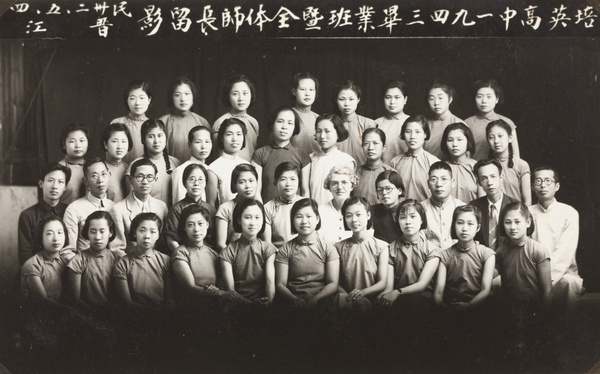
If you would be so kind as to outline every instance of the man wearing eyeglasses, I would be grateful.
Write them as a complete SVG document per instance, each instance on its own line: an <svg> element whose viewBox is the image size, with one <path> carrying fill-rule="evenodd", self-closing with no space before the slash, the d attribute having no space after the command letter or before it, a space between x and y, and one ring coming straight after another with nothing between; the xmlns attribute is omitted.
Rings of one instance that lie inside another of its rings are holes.
<svg viewBox="0 0 600 374"><path fill-rule="evenodd" d="M110 176L106 163L101 159L97 157L87 161L83 166L84 176L83 180L86 187L87 191L85 196L74 201L66 208L64 216L64 222L67 228L69 243L61 252L61 256L68 262L73 258L78 251L87 250L90 246L89 240L84 239L81 234L82 229L88 216L93 212L97 210L109 211L115 203L107 197L108 180Z"/></svg>
<svg viewBox="0 0 600 374"><path fill-rule="evenodd" d="M114 205L110 212L115 222L116 232L116 236L110 247L113 250L121 250L128 253L133 250L133 242L128 242L126 238L130 230L131 222L137 215L141 213L152 212L157 214L160 219L164 222L168 212L168 208L165 202L150 195L158 179L157 175L158 171L157 167L150 159L142 158L136 161L131 165L129 179L132 191L127 197ZM159 249L163 243L157 243Z"/></svg>
<svg viewBox="0 0 600 374"><path fill-rule="evenodd" d="M579 234L579 214L574 208L555 199L555 195L560 187L558 172L549 167L540 167L534 170L532 178L532 188L539 202L529 208L534 218L535 230L532 236L534 240L538 241L550 252L551 264L552 292L553 305L571 313L575 309L582 290L583 279L579 277L576 261L576 252Z"/></svg>

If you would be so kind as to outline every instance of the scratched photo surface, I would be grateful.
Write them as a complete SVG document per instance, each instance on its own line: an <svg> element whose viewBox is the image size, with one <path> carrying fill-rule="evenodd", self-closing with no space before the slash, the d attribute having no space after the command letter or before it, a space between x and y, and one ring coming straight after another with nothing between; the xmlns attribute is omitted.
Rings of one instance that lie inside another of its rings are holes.
<svg viewBox="0 0 600 374"><path fill-rule="evenodd" d="M292 104L289 87L296 72L309 72L319 79L318 94L312 110L320 114L334 111L333 90L341 80L352 79L363 89L357 113L372 119L385 115L381 89L384 83L394 78L407 83L406 114L432 116L427 100L428 88L436 79L448 82L456 91L450 111L463 120L477 113L472 86L476 80L495 78L503 88L503 101L497 105L496 112L513 120L517 128L521 156L533 169L542 165L553 165L561 175L557 199L579 211L580 226L577 261L586 292L575 318L546 320L524 329L528 347L522 348L493 312L457 322L429 311L420 316L410 312L397 316L376 313L360 316L332 313L288 315L272 309L249 315L214 315L196 311L180 311L141 318L108 314L57 316L54 328L27 326L18 310L16 235L11 233L20 212L10 199L2 199L1 238L1 260L0 361L10 372L215 372L367 372L587 372L600 360L600 267L600 207L600 125L600 12L584 0L476 2L470 1L348 1L218 0L64 1L35 0L0 3L0 107L0 188L37 185L40 168L64 157L59 146L61 129L71 122L84 123L90 130L88 157L103 156L101 134L112 119L128 114L122 93L132 79L150 80L153 96L147 116L154 119L168 113L167 90L173 80L183 75L195 82L198 91L193 110L212 123L229 110L221 103L222 83L235 73L247 76L256 85L256 98L248 112L261 125L256 148L269 144L269 116L278 107ZM34 329L34 344L17 335L21 329Z"/></svg>

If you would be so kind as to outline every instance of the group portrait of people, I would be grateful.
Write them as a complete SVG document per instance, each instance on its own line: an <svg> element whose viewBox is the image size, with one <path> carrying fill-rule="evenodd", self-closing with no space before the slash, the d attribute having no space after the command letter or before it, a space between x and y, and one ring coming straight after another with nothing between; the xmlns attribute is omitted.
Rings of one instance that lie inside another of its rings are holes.
<svg viewBox="0 0 600 374"><path fill-rule="evenodd" d="M212 123L193 110L198 95L195 83L185 76L174 80L166 92L170 111L158 119L145 116L155 96L148 80L133 80L125 87L123 101L129 111L103 128L101 139L104 157L87 157L91 128L78 122L64 126L59 139L64 158L44 166L39 178L40 202L19 214L18 255L20 270L20 290L24 313L38 317L40 309L54 313L151 315L176 310L199 314L244 316L276 310L299 314L341 313L401 315L408 311L457 316L478 316L502 310L517 320L533 320L547 314L573 315L584 288L575 260L579 233L579 214L574 208L559 201L561 177L553 165L531 165L521 157L516 125L495 110L503 101L503 88L494 78L474 81L471 96L478 111L464 120L451 113L456 92L447 82L432 81L425 95L430 111L426 113L404 113L410 90L401 80L390 80L381 87L380 98L386 111L376 120L356 113L362 92L358 81L343 80L334 89L329 113L315 113L311 107L320 96L319 79L307 71L290 75L290 104L274 110L265 127L249 114L258 97L252 80L243 75L233 75L216 90L228 111ZM258 148L258 139L268 139L267 145Z"/></svg>

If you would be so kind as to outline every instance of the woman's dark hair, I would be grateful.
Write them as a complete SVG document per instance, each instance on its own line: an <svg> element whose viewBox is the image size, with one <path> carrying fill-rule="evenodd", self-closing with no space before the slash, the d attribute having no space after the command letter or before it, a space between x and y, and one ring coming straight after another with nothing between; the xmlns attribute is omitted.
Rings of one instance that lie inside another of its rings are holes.
<svg viewBox="0 0 600 374"><path fill-rule="evenodd" d="M337 115L341 115L337 102L337 98L339 94L342 90L352 90L356 95L358 100L362 99L361 98L362 91L359 85L354 82L355 81L349 80L344 80L337 85L334 89L332 99L334 111Z"/></svg>
<svg viewBox="0 0 600 374"><path fill-rule="evenodd" d="M407 90L406 85L404 82L397 80L392 80L388 81L383 85L381 93L384 98L386 94L389 89L397 88L402 92L403 96L407 97Z"/></svg>
<svg viewBox="0 0 600 374"><path fill-rule="evenodd" d="M364 140L368 134L373 133L377 134L379 136L381 141L384 146L386 145L386 135L384 131L379 128L374 127L372 128L368 128L363 132L362 137L362 141L364 145Z"/></svg>
<svg viewBox="0 0 600 374"><path fill-rule="evenodd" d="M293 136L298 135L300 131L300 119L296 111L291 108L292 107L281 106L274 111L269 121L271 131L273 131L274 124L278 117L280 113L289 111L293 114L294 118L294 129L292 135Z"/></svg>
<svg viewBox="0 0 600 374"><path fill-rule="evenodd" d="M211 130L210 129L206 127L201 125L198 125L194 127L188 132L188 143L192 143L194 140L194 134L198 131L206 131L210 134L211 134Z"/></svg>
<svg viewBox="0 0 600 374"><path fill-rule="evenodd" d="M455 226L459 215L463 213L473 213L476 218L477 224L480 225L482 220L482 214L479 208L475 206L471 205L465 205L454 208L453 216L451 226L451 239L458 239L458 236L456 232Z"/></svg>
<svg viewBox="0 0 600 374"><path fill-rule="evenodd" d="M349 135L348 130L344 127L344 122L338 115L334 114L323 114L318 117L315 123L315 130L319 122L326 120L332 122L333 125L338 137L338 143L348 139Z"/></svg>
<svg viewBox="0 0 600 374"><path fill-rule="evenodd" d="M405 133L407 126L408 123L416 123L420 124L425 134L425 141L429 140L431 132L427 121L426 117L425 117L421 115L410 115L405 121L402 126L401 131L400 138L405 141Z"/></svg>
<svg viewBox="0 0 600 374"><path fill-rule="evenodd" d="M241 222L241 218L243 213L245 209L251 206L258 206L262 212L263 220L262 226L260 230L257 235L258 236L262 235L265 229L266 223L265 213L263 205L261 202L255 199L247 199L238 203L235 207L233 213L233 226L235 233L242 233Z"/></svg>
<svg viewBox="0 0 600 374"><path fill-rule="evenodd" d="M495 79L487 79L483 80L479 80L473 84L473 92L475 97L479 89L484 88L491 88L494 92L495 95L498 100L498 104L503 104L503 89Z"/></svg>
<svg viewBox="0 0 600 374"><path fill-rule="evenodd" d="M111 215L106 211L102 211L98 210L93 212L87 217L81 234L84 239L89 240L89 236L88 232L92 220L106 219L110 232L109 243L115 239L117 233L116 230L116 226L114 221Z"/></svg>
<svg viewBox="0 0 600 374"><path fill-rule="evenodd" d="M149 99L153 99L152 98L152 95L149 82L142 80L134 80L129 82L127 88L124 93L124 101L126 110L129 112L130 110L128 103L129 96L131 92L137 89L140 89L145 92Z"/></svg>
<svg viewBox="0 0 600 374"><path fill-rule="evenodd" d="M226 80L223 84L221 95L221 103L227 108L231 108L231 104L229 96L231 91L233 87L236 83L243 82L247 84L250 90L251 95L251 99L249 107L255 102L255 87L253 83L246 76L242 75L234 75Z"/></svg>
<svg viewBox="0 0 600 374"><path fill-rule="evenodd" d="M447 144L447 138L450 132L454 130L458 130L462 131L467 141L467 152L469 152L469 155L473 155L475 151L475 143L472 131L468 126L463 123L459 122L457 123L453 123L447 126L444 130L442 138L440 145L442 152L449 157L450 153Z"/></svg>
<svg viewBox="0 0 600 374"><path fill-rule="evenodd" d="M298 177L298 183L300 187L301 185L301 170L298 164L291 162L287 161L279 164L276 168L274 172L274 184L276 185L278 180L284 172L289 171L295 171Z"/></svg>
<svg viewBox="0 0 600 374"><path fill-rule="evenodd" d="M191 215L199 213L205 218L208 224L207 232L207 236L212 228L211 215L209 210L205 207L201 205L195 204L191 204L182 210L179 220L178 225L178 230L177 230L179 237L183 242L188 240L185 229L187 220Z"/></svg>
<svg viewBox="0 0 600 374"><path fill-rule="evenodd" d="M101 146L104 150L105 146L105 142L106 144L114 132L124 132L128 140L128 152L132 150L133 146L133 141L129 130L125 124L119 123L110 123L105 129L102 135L101 140Z"/></svg>
<svg viewBox="0 0 600 374"><path fill-rule="evenodd" d="M87 127L81 123L71 123L65 127L61 130L60 139L60 148L63 153L66 154L66 140L68 136L72 133L76 131L82 131L88 140L89 144L89 131Z"/></svg>
<svg viewBox="0 0 600 374"><path fill-rule="evenodd" d="M232 171L232 175L230 185L230 189L233 194L237 193L236 189L235 188L238 179L242 172L249 172L253 174L256 180L258 181L258 174L255 167L250 164L244 163L236 166ZM257 190L257 194L261 193Z"/></svg>
<svg viewBox="0 0 600 374"><path fill-rule="evenodd" d="M303 208L307 207L311 207L313 211L316 215L318 219L318 222L315 230L319 230L321 227L321 219L318 208L318 204L314 199L304 198L294 203L291 209L290 215L291 225L291 231L293 235L298 233L293 223L294 218L298 211Z"/></svg>
<svg viewBox="0 0 600 374"><path fill-rule="evenodd" d="M504 220L506 216L509 211L519 211L525 219L530 221L530 225L527 229L526 234L529 238L535 230L535 226L533 217L530 211L526 205L521 202L513 202L507 205L501 210L498 222L498 234L504 237L508 238L504 225Z"/></svg>
<svg viewBox="0 0 600 374"><path fill-rule="evenodd" d="M350 229L346 222L345 216L347 210L349 206L354 205L363 205L367 213L370 214L371 209L368 200L361 196L354 196L347 199L344 203L342 207L342 212L344 227L345 231L350 231ZM373 217L371 216L368 220L366 229L370 229L372 227L372 223Z"/></svg>
<svg viewBox="0 0 600 374"><path fill-rule="evenodd" d="M296 98L297 97L293 94L293 90L297 89L301 80L308 79L312 79L315 84L315 102L318 97L319 82L317 78L307 72L300 72L302 73L297 73L293 78L291 86L289 91L292 102L295 102Z"/></svg>
<svg viewBox="0 0 600 374"><path fill-rule="evenodd" d="M162 221L158 215L154 213L150 212L148 213L140 213L133 219L131 223L129 232L127 236L128 240L136 242L135 234L141 222L146 221L153 221L157 223L158 230L159 234L162 229ZM160 240L160 233L159 237Z"/></svg>
<svg viewBox="0 0 600 374"><path fill-rule="evenodd" d="M148 134L152 129L157 128L161 129L165 135L165 146L163 150L163 157L165 162L167 174L172 174L173 170L171 165L167 148L168 142L167 130L165 125L163 121L159 119L148 119L142 124L141 129L141 140L143 145L144 153L144 157L149 158L146 147L145 143L145 139Z"/></svg>
<svg viewBox="0 0 600 374"><path fill-rule="evenodd" d="M451 105L455 100L457 96L457 94L453 87L448 84L445 82L439 80L435 80L432 84L427 91L428 96L431 91L432 90L438 88L445 92L449 97L449 105Z"/></svg>
<svg viewBox="0 0 600 374"><path fill-rule="evenodd" d="M170 108L174 108L173 94L176 88L184 84L188 85L190 87L193 97L192 108L198 96L198 94L196 86L192 80L186 77L179 77L170 84L168 88L167 95L167 106Z"/></svg>
<svg viewBox="0 0 600 374"><path fill-rule="evenodd" d="M182 182L185 186L185 184L189 176L194 170L198 169L202 171L205 178L205 182L207 182L208 176L207 170L204 166L200 164L192 163L185 168L182 174Z"/></svg>
<svg viewBox="0 0 600 374"><path fill-rule="evenodd" d="M240 126L241 129L244 136L241 149L245 149L246 138L247 132L247 128L243 121L237 118L232 117L223 120L220 125L217 136L217 144L219 149L224 150L224 136L227 129L231 126L236 125Z"/></svg>
<svg viewBox="0 0 600 374"><path fill-rule="evenodd" d="M45 216L36 226L35 233L35 242L39 250L42 251L44 250L43 243L43 234L45 227L49 222L56 221L60 222L62 224L63 230L65 236L65 240L63 248L69 244L69 240L67 228L63 220L58 217L53 215Z"/></svg>
<svg viewBox="0 0 600 374"><path fill-rule="evenodd" d="M506 131L509 136L512 136L512 129L510 125L502 119L500 119L489 122L486 127L486 139L488 138L491 131L494 127L498 127L502 128ZM514 154L513 149L512 142L509 142L508 147L508 167L513 169L514 165ZM492 159L495 158L494 152L490 146L490 150L488 158Z"/></svg>
<svg viewBox="0 0 600 374"><path fill-rule="evenodd" d="M398 207L396 214L396 221L398 224L400 215L403 214L409 213L412 209L416 211L419 215L422 221L420 228L421 231L427 228L427 216L425 211L423 207L420 202L414 199L408 199L403 201L402 201Z"/></svg>
<svg viewBox="0 0 600 374"><path fill-rule="evenodd" d="M397 188L401 190L399 197L405 196L405 188L402 180L399 174L396 170L385 170L378 175L375 182L375 188L377 188L377 184L382 181L387 180L391 183Z"/></svg>

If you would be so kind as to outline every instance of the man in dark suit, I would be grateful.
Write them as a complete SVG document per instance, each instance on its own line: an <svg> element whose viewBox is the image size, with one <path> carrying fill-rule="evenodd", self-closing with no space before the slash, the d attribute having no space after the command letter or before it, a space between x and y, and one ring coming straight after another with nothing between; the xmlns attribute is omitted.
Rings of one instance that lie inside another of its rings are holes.
<svg viewBox="0 0 600 374"><path fill-rule="evenodd" d="M478 207L482 214L481 228L475 237L476 241L496 251L503 238L498 236L500 223L499 220L500 212L505 206L517 200L503 193L501 189L503 175L501 163L493 158L492 160L481 160L476 163L474 167L474 172L480 185L486 193L486 196L473 200L469 204Z"/></svg>

